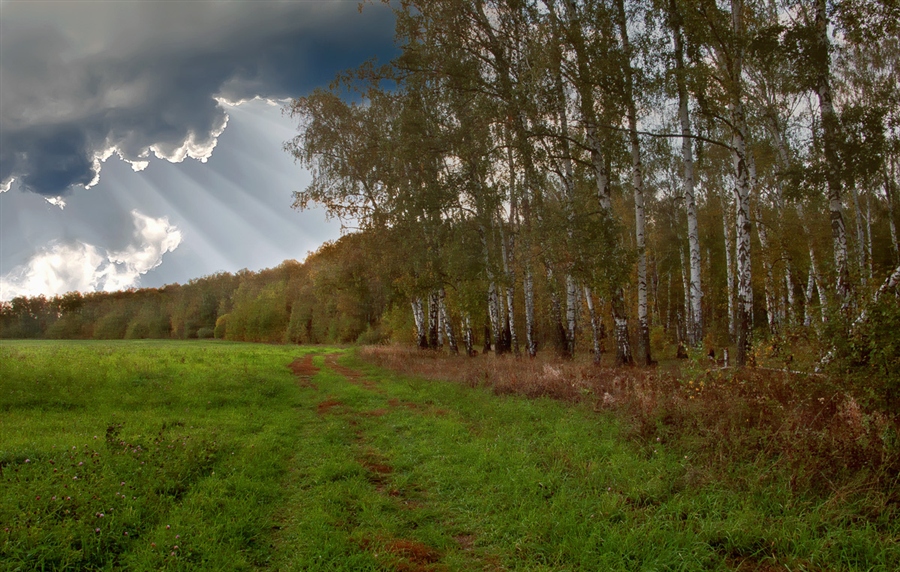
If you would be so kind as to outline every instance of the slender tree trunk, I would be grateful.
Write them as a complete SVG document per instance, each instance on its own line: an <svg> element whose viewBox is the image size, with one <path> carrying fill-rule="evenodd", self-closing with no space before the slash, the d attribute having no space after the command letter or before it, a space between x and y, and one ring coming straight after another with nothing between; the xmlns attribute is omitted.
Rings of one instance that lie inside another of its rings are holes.
<svg viewBox="0 0 900 572"><path fill-rule="evenodd" d="M512 268L513 246L512 237L507 237L501 234L504 271L507 283L506 288L506 299L507 315L506 320L509 331L509 340L510 349L514 350L516 356L520 353L518 340L515 325L514 302L514 291L515 276Z"/></svg>
<svg viewBox="0 0 900 572"><path fill-rule="evenodd" d="M829 305L829 299L826 287L818 268L814 249L810 246L810 257L811 271L813 275L820 304L820 311L822 323L827 323L827 309Z"/></svg>
<svg viewBox="0 0 900 572"><path fill-rule="evenodd" d="M534 297L533 276L530 267L526 267L523 282L523 287L525 299L526 337L526 350L530 358L536 357L537 348L534 333Z"/></svg>
<svg viewBox="0 0 900 572"><path fill-rule="evenodd" d="M495 283L492 280L489 285L488 296L488 306L490 326L492 334L492 343L494 351L497 355L503 353L503 338L502 312L501 307L502 303Z"/></svg>
<svg viewBox="0 0 900 572"><path fill-rule="evenodd" d="M681 272L684 297L684 321L683 331L679 332L679 341L690 339L693 320L692 317L692 309L690 291L689 271L686 264L683 248L679 248L680 259L681 263Z"/></svg>
<svg viewBox="0 0 900 572"><path fill-rule="evenodd" d="M736 365L741 366L749 364L751 346L753 299L752 295L750 194L751 188L750 162L746 145L747 131L743 100L742 78L743 48L735 47L736 53L732 54L730 74L731 92L730 116L732 135L732 159L734 168L735 184L734 192L736 212L737 312L736 318L737 338ZM743 38L743 0L731 0L733 32L736 38Z"/></svg>
<svg viewBox="0 0 900 572"><path fill-rule="evenodd" d="M842 193L840 177L840 160L837 149L840 135L840 127L834 107L830 81L830 60L831 48L828 32L827 0L816 0L815 26L817 46L816 53L817 92L822 126L829 208L830 214L836 276L836 289L842 310L847 311L850 305L852 293L849 275L846 230L843 216Z"/></svg>
<svg viewBox="0 0 900 572"><path fill-rule="evenodd" d="M458 355L459 351L457 341L453 329L453 325L448 313L445 301L446 299L445 287L441 287L439 291L439 297L440 315L442 323L443 324L448 345L451 353Z"/></svg>
<svg viewBox="0 0 900 572"><path fill-rule="evenodd" d="M862 211L856 186L852 185L850 188L854 211L856 224L857 254L857 262L860 281L865 288L866 282L866 250L865 227Z"/></svg>
<svg viewBox="0 0 900 572"><path fill-rule="evenodd" d="M891 158L891 175L888 174L887 167L884 168L884 187L887 205L892 248L894 256L894 260L896 264L900 264L900 240L898 240L898 233L895 220L894 203L894 179L893 175L895 170L895 162Z"/></svg>
<svg viewBox="0 0 900 572"><path fill-rule="evenodd" d="M866 214L865 218L866 222L866 233L867 255L867 278L870 282L874 277L872 241L872 223L871 200L871 193L866 193Z"/></svg>
<svg viewBox="0 0 900 572"><path fill-rule="evenodd" d="M549 263L546 265L548 285L550 293L550 316L554 330L554 343L557 353L562 356L570 357L567 352L568 348L567 332L563 324L562 311L562 307L553 270Z"/></svg>
<svg viewBox="0 0 900 572"><path fill-rule="evenodd" d="M811 269L819 299L821 317L823 323L827 322L827 311L830 304L828 293L820 271L811 233L807 223L803 222L802 225L803 230L806 235ZM804 206L798 203L797 208L801 222L806 220Z"/></svg>
<svg viewBox="0 0 900 572"><path fill-rule="evenodd" d="M438 341L440 330L439 323L438 292L433 290L429 297L429 301L428 308L429 312L428 329L428 346L432 349L437 349L439 346L439 339Z"/></svg>
<svg viewBox="0 0 900 572"><path fill-rule="evenodd" d="M811 310L812 298L814 290L814 270L810 268L808 276L807 286L805 292L805 297L806 303L804 309L804 326L808 328L811 324Z"/></svg>
<svg viewBox="0 0 900 572"><path fill-rule="evenodd" d="M623 50L627 59L624 70L625 103L628 123L630 150L632 165L632 181L635 211L635 229L636 247L638 259L637 263L639 342L639 350L644 366L652 363L649 333L650 329L647 294L647 263L646 256L643 170L639 137L637 131L637 117L634 88L631 47L627 29L627 19L624 6L624 0L617 0L619 32Z"/></svg>
<svg viewBox="0 0 900 572"><path fill-rule="evenodd" d="M725 246L727 298L729 333L733 340L736 333L734 301L735 297L735 281L733 255L733 241L731 235L731 226L728 215L728 202L723 198L722 203L723 229Z"/></svg>
<svg viewBox="0 0 900 572"><path fill-rule="evenodd" d="M788 255L785 262L785 273L784 277L785 283L785 292L786 310L785 314L790 324L794 326L797 322L797 315L795 305L792 262Z"/></svg>
<svg viewBox="0 0 900 572"><path fill-rule="evenodd" d="M475 344L474 333L472 329L470 315L466 313L463 326L464 336L464 342L467 356L472 357L475 355L474 344Z"/></svg>
<svg viewBox="0 0 900 572"><path fill-rule="evenodd" d="M575 356L576 327L576 321L578 301L577 298L577 288L575 280L571 274L567 274L565 278L566 288L566 322L567 326L566 335L566 352L569 357Z"/></svg>
<svg viewBox="0 0 900 572"><path fill-rule="evenodd" d="M775 291L774 269L770 258L771 254L769 250L768 229L762 219L762 211L759 200L757 201L755 210L756 212L757 226L761 249L761 256L765 273L764 282L764 291L766 306L768 328L771 334L776 334L778 330L778 325L779 319Z"/></svg>
<svg viewBox="0 0 900 572"><path fill-rule="evenodd" d="M423 306L421 298L416 297L411 302L412 309L417 332L417 344L420 349L428 349L428 342L427 331Z"/></svg>
<svg viewBox="0 0 900 572"><path fill-rule="evenodd" d="M593 361L597 365L601 360L601 329L602 325L599 317L595 309L591 290L588 286L584 286L584 296L591 322Z"/></svg>
<svg viewBox="0 0 900 572"><path fill-rule="evenodd" d="M689 104L685 78L684 51L681 21L676 2L672 1L670 5L672 33L673 37L677 86L679 101L678 113L682 137L683 191L687 219L690 272L690 295L691 307L688 332L688 343L693 346L697 346L703 341L703 327L702 304L703 293L701 281L701 261L697 213L695 196L694 167L692 135L688 108Z"/></svg>

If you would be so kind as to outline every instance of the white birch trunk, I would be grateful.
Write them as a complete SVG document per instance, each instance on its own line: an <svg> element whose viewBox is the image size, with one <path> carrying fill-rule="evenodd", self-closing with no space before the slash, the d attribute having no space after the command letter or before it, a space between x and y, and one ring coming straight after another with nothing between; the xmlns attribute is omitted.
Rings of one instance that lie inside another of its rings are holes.
<svg viewBox="0 0 900 572"><path fill-rule="evenodd" d="M731 226L728 215L728 204L724 198L722 202L723 230L725 246L727 299L729 332L733 340L736 334L734 301L735 297L735 283L733 253L733 243L731 235Z"/></svg>
<svg viewBox="0 0 900 572"><path fill-rule="evenodd" d="M743 100L742 78L743 48L735 45L735 51L732 55L729 81L731 90L730 116L732 135L732 157L735 180L734 190L736 215L737 311L736 320L737 338L736 365L741 366L747 365L751 358L752 310L753 310L751 260L751 220L750 216L751 166L746 145L747 131ZM739 43L743 37L743 0L731 0L731 11L733 32Z"/></svg>
<svg viewBox="0 0 900 572"><path fill-rule="evenodd" d="M805 292L805 298L806 302L804 308L804 320L803 322L805 327L809 327L811 324L811 317L812 313L811 310L812 298L814 291L814 270L811 268L808 275L807 286Z"/></svg>
<svg viewBox="0 0 900 572"><path fill-rule="evenodd" d="M690 282L688 276L689 272L686 264L683 249L679 248L682 282L684 297L684 310L683 331L679 332L679 341L689 339L691 329L691 325L693 321L692 316L692 309L690 291Z"/></svg>
<svg viewBox="0 0 900 572"><path fill-rule="evenodd" d="M646 256L643 170L639 139L637 131L637 121L632 62L632 52L627 27L627 20L623 0L617 0L620 39L627 61L624 71L625 102L629 133L630 152L632 163L632 179L635 213L635 233L637 256L638 317L639 327L639 351L644 365L650 365L652 361L650 344L647 287L647 263Z"/></svg>
<svg viewBox="0 0 900 572"><path fill-rule="evenodd" d="M684 74L683 39L680 26L680 17L672 13L672 27L675 57L676 79L680 107L678 111L682 140L683 191L687 221L690 270L690 298L691 306L688 333L688 343L693 346L698 346L703 340L702 300L703 294L701 279L701 260L695 192L693 149L688 104L688 96Z"/></svg>
<svg viewBox="0 0 900 572"><path fill-rule="evenodd" d="M565 278L566 288L566 314L567 332L566 330L567 353L570 357L575 355L576 327L576 319L578 302L577 297L577 288L575 280L571 274L567 274Z"/></svg>
<svg viewBox="0 0 900 572"><path fill-rule="evenodd" d="M519 347L515 324L514 301L514 285L515 277L512 268L512 252L513 246L511 237L506 237L501 228L502 251L504 271L507 280L506 293L506 302L507 314L506 318L509 328L510 337L509 342L512 350L519 356Z"/></svg>
<svg viewBox="0 0 900 572"><path fill-rule="evenodd" d="M601 329L602 325L599 317L595 309L591 289L587 286L583 286L584 296L588 311L591 323L592 335L593 363L600 363L601 357Z"/></svg>
<svg viewBox="0 0 900 572"><path fill-rule="evenodd" d="M865 218L866 222L866 233L867 255L867 277L870 282L874 277L872 240L872 223L871 200L871 194L867 193L866 198L866 214Z"/></svg>
<svg viewBox="0 0 900 572"><path fill-rule="evenodd" d="M757 222L757 226L761 249L762 260L765 273L764 280L764 292L766 307L768 328L771 334L777 334L779 318L776 300L775 288L774 269L771 261L769 249L768 230L765 223L762 220L762 210L758 200L755 209Z"/></svg>
<svg viewBox="0 0 900 572"><path fill-rule="evenodd" d="M786 310L785 314L791 325L797 323L797 315L795 305L792 264L790 258L787 258L785 266L785 273L784 277L785 283L785 290Z"/></svg>
<svg viewBox="0 0 900 572"><path fill-rule="evenodd" d="M439 319L438 296L437 291L432 291L429 297L428 311L429 315L428 326L428 344L431 349L437 349L439 345L440 330Z"/></svg>
<svg viewBox="0 0 900 572"><path fill-rule="evenodd" d="M523 287L525 299L526 337L526 351L531 358L535 357L537 348L534 333L534 297L533 276L530 268L526 268L523 280Z"/></svg>
<svg viewBox="0 0 900 572"><path fill-rule="evenodd" d="M457 341L447 309L445 300L446 296L445 288L441 286L439 293L440 317L442 323L444 327L445 333L450 351L454 354L458 354L459 352Z"/></svg>
<svg viewBox="0 0 900 572"><path fill-rule="evenodd" d="M417 332L417 344L420 349L424 349L428 347L427 334L424 311L421 298L416 297L411 302L414 319Z"/></svg>
<svg viewBox="0 0 900 572"><path fill-rule="evenodd" d="M889 224L891 240L895 263L900 264L900 240L898 240L898 233L895 220L894 203L894 179L895 163L893 159L890 161L891 167L891 175L889 175L886 166L884 172L884 188L888 213Z"/></svg>
<svg viewBox="0 0 900 572"><path fill-rule="evenodd" d="M857 254L857 264L861 283L866 286L866 248L865 229L862 211L856 186L851 186L850 188L853 204L856 224Z"/></svg>
<svg viewBox="0 0 900 572"><path fill-rule="evenodd" d="M830 62L831 46L828 34L827 0L816 0L815 9L816 46L819 60L818 64L816 93L818 97L822 128L829 204L836 276L836 289L843 311L849 309L852 292L849 276L846 231L843 215L842 192L840 177L840 159L837 149L840 126L834 108L830 80Z"/></svg>

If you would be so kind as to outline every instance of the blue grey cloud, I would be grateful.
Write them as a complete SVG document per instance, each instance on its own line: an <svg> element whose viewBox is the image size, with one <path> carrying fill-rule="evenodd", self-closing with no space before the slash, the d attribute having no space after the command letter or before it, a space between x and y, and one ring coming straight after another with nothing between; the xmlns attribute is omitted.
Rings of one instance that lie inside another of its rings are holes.
<svg viewBox="0 0 900 572"><path fill-rule="evenodd" d="M385 6L367 6L360 15L356 2L232 2L224 1L166 2L2 2L0 26L0 186L14 179L20 188L50 197L69 194L75 185L90 186L98 180L101 162L114 153L140 170L154 156L177 162L187 157L206 160L227 123L226 111L218 100L238 101L255 97L282 98L300 95L331 80L337 70L355 66L373 55L386 62L393 54L393 16Z"/></svg>

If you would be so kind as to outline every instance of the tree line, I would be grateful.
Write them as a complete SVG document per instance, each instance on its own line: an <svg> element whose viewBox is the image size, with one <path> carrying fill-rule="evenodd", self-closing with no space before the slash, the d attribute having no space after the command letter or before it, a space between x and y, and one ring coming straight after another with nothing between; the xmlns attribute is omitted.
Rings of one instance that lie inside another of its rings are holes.
<svg viewBox="0 0 900 572"><path fill-rule="evenodd" d="M0 304L0 338L90 339L193 339L216 338L237 341L280 343L350 343L358 341L379 342L385 337L380 328L381 317L392 300L391 286L372 273L371 258L366 257L358 235L349 235L334 243L327 243L301 263L293 260L286 261L277 267L256 272L242 270L234 274L225 272L192 280L186 284L115 292L71 293L50 298L44 296L18 297Z"/></svg>
<svg viewBox="0 0 900 572"><path fill-rule="evenodd" d="M589 350L599 360L607 332L616 363L652 363L655 330L689 346L733 346L739 366L751 362L753 341L799 330L847 338L854 321L882 285L895 293L900 269L895 207L900 136L898 5L886 0L699 0L406 0L395 5L398 56L387 65L368 64L339 75L330 87L294 100L288 108L299 123L298 135L284 147L313 174L310 185L295 194L295 208L318 204L371 237L391 236L400 292L408 299L420 347L433 347L440 334L454 351L473 352L475 334L484 326L485 349L536 355L539 329L560 355Z"/></svg>

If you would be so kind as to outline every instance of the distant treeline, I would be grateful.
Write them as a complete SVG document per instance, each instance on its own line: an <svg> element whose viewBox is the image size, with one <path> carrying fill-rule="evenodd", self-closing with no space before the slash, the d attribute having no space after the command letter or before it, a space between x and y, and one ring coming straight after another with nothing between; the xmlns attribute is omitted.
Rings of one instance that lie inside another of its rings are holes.
<svg viewBox="0 0 900 572"><path fill-rule="evenodd" d="M256 272L241 270L234 274L225 272L192 280L186 284L117 292L71 293L53 297L18 297L0 304L0 338L86 339L215 338L239 341L309 343L346 343L360 341L377 342L391 335L380 320L397 296L394 289L374 272L373 257L365 253L360 235L351 234L334 243L327 243L302 263L291 259L274 268ZM407 330L414 329L410 316Z"/></svg>

